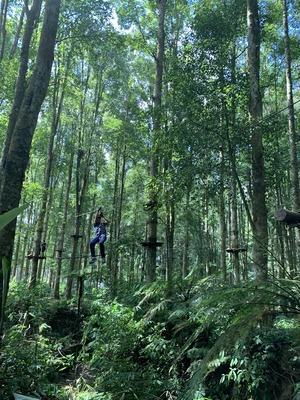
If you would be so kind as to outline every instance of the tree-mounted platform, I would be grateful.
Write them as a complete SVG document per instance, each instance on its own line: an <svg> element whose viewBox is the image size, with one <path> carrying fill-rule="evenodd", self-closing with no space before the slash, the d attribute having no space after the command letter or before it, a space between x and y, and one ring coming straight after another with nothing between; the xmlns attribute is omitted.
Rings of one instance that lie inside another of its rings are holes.
<svg viewBox="0 0 300 400"><path fill-rule="evenodd" d="M30 260L34 258L35 257L34 254L28 254L25 258L29 259ZM46 256L38 256L35 258L40 259L46 259Z"/></svg>
<svg viewBox="0 0 300 400"><path fill-rule="evenodd" d="M145 241L140 243L143 245L141 246L146 247L161 247L163 244L163 242L157 242Z"/></svg>
<svg viewBox="0 0 300 400"><path fill-rule="evenodd" d="M71 237L75 239L78 239L83 237L83 235L79 235L78 233L78 235L74 234L69 237Z"/></svg>
<svg viewBox="0 0 300 400"><path fill-rule="evenodd" d="M246 252L248 250L245 248L228 248L227 247L226 252L234 254L237 254L242 252Z"/></svg>
<svg viewBox="0 0 300 400"><path fill-rule="evenodd" d="M276 220L280 222L283 222L289 225L295 225L296 227L300 227L300 213L294 211L290 211L282 208L283 209L277 209L274 214Z"/></svg>

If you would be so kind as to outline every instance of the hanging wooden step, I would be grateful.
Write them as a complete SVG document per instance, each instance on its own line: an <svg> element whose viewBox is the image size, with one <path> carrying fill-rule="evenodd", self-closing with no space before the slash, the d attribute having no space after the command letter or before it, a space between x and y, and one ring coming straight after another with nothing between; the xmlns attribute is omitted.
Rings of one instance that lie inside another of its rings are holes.
<svg viewBox="0 0 300 400"><path fill-rule="evenodd" d="M227 247L226 252L234 254L237 254L241 252L245 252L248 250L245 248L228 248Z"/></svg>
<svg viewBox="0 0 300 400"><path fill-rule="evenodd" d="M34 258L35 257L34 254L28 254L25 258L29 259L30 260ZM46 259L46 256L38 256L37 259Z"/></svg>
<svg viewBox="0 0 300 400"><path fill-rule="evenodd" d="M141 245L144 247L161 247L163 244L163 242L159 242L143 241L145 242L141 242Z"/></svg>

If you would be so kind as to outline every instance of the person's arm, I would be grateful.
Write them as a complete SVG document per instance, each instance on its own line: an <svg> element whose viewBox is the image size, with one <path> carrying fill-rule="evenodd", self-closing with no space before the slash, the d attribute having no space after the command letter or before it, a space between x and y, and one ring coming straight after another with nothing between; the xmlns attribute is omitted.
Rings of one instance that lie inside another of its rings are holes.
<svg viewBox="0 0 300 400"><path fill-rule="evenodd" d="M102 213L102 217L107 225L109 224L109 220L105 217L104 216Z"/></svg>
<svg viewBox="0 0 300 400"><path fill-rule="evenodd" d="M94 226L95 226L99 225L101 221L101 217L99 215L98 210L95 216L94 222Z"/></svg>

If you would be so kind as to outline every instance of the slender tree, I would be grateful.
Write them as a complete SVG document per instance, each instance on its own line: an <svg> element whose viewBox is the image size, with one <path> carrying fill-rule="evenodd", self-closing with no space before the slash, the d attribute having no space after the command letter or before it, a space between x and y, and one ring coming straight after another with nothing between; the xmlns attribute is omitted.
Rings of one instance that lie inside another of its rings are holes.
<svg viewBox="0 0 300 400"><path fill-rule="evenodd" d="M67 219L69 204L69 198L71 186L72 178L72 174L74 158L74 147L75 146L71 145L71 152L69 160L67 179L65 191L62 220L61 223L61 228L59 234L59 239L57 245L57 254L58 256L57 261L57 265L55 278L54 291L54 298L59 300L60 296L60 288L61 278L62 264L65 240Z"/></svg>
<svg viewBox="0 0 300 400"><path fill-rule="evenodd" d="M159 132L161 128L161 113L162 93L163 71L163 65L165 49L165 12L167 0L158 0L157 4L158 10L158 37L157 52L155 60L156 62L156 77L155 82L154 105L153 132L153 140L150 163L150 174L149 189L150 195L148 211L147 230L146 241L147 245L147 254L146 281L149 283L155 281L156 259L157 250L156 246L157 242L158 204L158 190L157 186L158 170L158 152L157 145Z"/></svg>
<svg viewBox="0 0 300 400"><path fill-rule="evenodd" d="M297 136L295 122L295 113L293 89L292 69L292 65L290 45L289 25L288 20L288 13L287 0L282 0L283 19L284 35L285 58L286 64L286 91L288 107L288 127L290 143L291 180L291 186L293 201L293 209L300 212L299 176L298 167ZM296 256L293 269L297 270L297 266L299 258L298 256L300 247L300 233L298 228L295 233L296 234L297 246ZM296 271L291 271L293 277Z"/></svg>
<svg viewBox="0 0 300 400"><path fill-rule="evenodd" d="M6 28L7 12L8 8L9 0L3 0L2 2L1 0L0 17L0 36L1 40L0 55L0 62L3 58L6 41L6 35L7 33Z"/></svg>
<svg viewBox="0 0 300 400"><path fill-rule="evenodd" d="M285 52L286 68L286 89L288 108L288 119L289 127L290 147L291 169L292 195L293 193L293 206L295 210L300 210L299 184L298 163L297 141L296 137L295 116L294 100L293 89L292 68L292 64L290 46L289 26L288 21L288 13L287 2L286 0L282 0L283 17L284 35Z"/></svg>
<svg viewBox="0 0 300 400"><path fill-rule="evenodd" d="M37 224L37 231L35 243L34 255L32 261L32 266L30 286L31 288L35 287L37 280L37 272L38 262L40 258L41 252L42 236L44 232L45 220L47 209L47 204L49 201L49 194L51 173L53 164L54 150L54 143L62 110L67 74L63 81L61 93L59 93L60 84L60 80L59 76L56 77L56 81L54 86L52 102L52 107L53 111L50 134L48 145L46 165L44 177L43 193Z"/></svg>
<svg viewBox="0 0 300 400"><path fill-rule="evenodd" d="M21 49L19 67L18 76L15 87L14 99L9 119L9 122L6 134L4 145L2 150L0 174L4 171L4 167L9 153L9 149L14 129L17 121L27 84L26 78L28 70L29 54L30 47L34 30L37 25L40 15L42 0L35 0L29 10L27 6L27 18L24 30ZM0 176L0 182L2 179L1 174Z"/></svg>
<svg viewBox="0 0 300 400"><path fill-rule="evenodd" d="M33 73L25 93L12 134L9 147L5 158L5 162L1 162L0 167L1 184L0 189L0 213L2 214L6 211L18 206L20 201L22 186L29 158L31 144L41 106L46 95L48 87L54 54L54 50L60 6L60 0L46 0L44 20L39 45L37 57ZM11 263L16 224L15 221L7 226L0 233L0 263L4 255ZM0 306L2 299L1 293L2 289L3 271L1 266L0 275Z"/></svg>
<svg viewBox="0 0 300 400"><path fill-rule="evenodd" d="M224 282L227 280L227 269L225 253L226 245L226 230L225 207L225 199L224 176L224 163L225 165L224 156L224 151L221 145L219 150L220 166L220 185L219 194L220 192L219 201L219 211L220 233L220 243L221 247L220 252L220 271L222 275Z"/></svg>
<svg viewBox="0 0 300 400"><path fill-rule="evenodd" d="M252 183L253 187L252 196L253 234L254 243L253 248L253 257L255 269L255 275L258 280L263 280L267 279L268 243L267 214L265 194L264 165L264 156L262 140L262 100L260 88L260 27L257 0L247 0L248 45L248 61L250 92L249 107L252 153Z"/></svg>

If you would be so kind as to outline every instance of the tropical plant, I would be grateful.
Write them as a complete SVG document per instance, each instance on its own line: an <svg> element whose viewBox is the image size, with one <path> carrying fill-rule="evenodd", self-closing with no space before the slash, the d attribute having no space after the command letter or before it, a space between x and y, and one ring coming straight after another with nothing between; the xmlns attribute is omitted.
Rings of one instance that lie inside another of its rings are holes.
<svg viewBox="0 0 300 400"><path fill-rule="evenodd" d="M188 307L191 312L185 324L178 326L178 330L187 329L189 325L195 327L194 331L187 339L182 348L181 356L186 355L190 358L190 365L188 370L191 375L183 398L193 399L197 392L212 398L217 395L222 399L240 399L244 398L261 399L279 398L288 390L291 396L297 391L295 383L299 382L300 376L296 371L299 367L299 352L296 338L299 333L298 317L300 310L299 281L276 280L266 282L262 284L250 283L234 286L225 286L220 282L213 286L207 281L202 283L199 287L201 291L193 295L190 300L194 307ZM287 364L287 354L292 354L292 357Z"/></svg>
<svg viewBox="0 0 300 400"><path fill-rule="evenodd" d="M170 371L171 361L176 353L176 343L167 337L164 322L154 321L147 322L136 319L134 310L115 301L111 302L105 301L105 296L101 295L95 300L92 306L92 314L87 323L84 335L84 343L81 356L81 360L91 366L94 378L94 386L99 392L108 394L114 399L134 399L139 398L150 399L154 396L167 398L166 394L175 392L178 382L175 371Z"/></svg>

